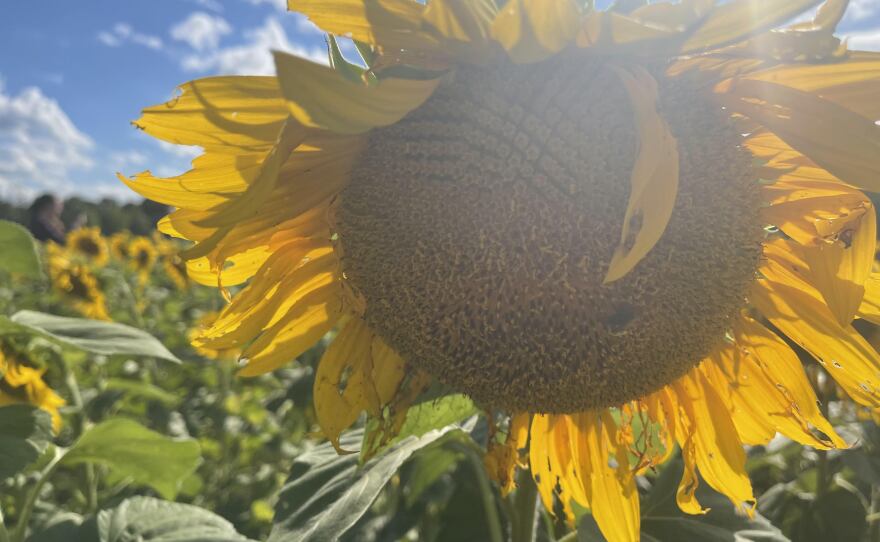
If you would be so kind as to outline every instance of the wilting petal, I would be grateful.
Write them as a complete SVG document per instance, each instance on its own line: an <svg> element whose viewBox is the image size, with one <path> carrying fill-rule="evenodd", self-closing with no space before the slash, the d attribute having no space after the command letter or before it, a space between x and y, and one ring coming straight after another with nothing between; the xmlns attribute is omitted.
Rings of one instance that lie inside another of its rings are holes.
<svg viewBox="0 0 880 542"><path fill-rule="evenodd" d="M625 69L614 68L629 93L639 133L639 150L631 177L631 190L623 225L620 242L612 258L603 283L613 282L625 276L651 250L661 237L671 217L677 195L679 176L679 159L677 142L668 125L657 110L657 83L649 73L642 68Z"/></svg>

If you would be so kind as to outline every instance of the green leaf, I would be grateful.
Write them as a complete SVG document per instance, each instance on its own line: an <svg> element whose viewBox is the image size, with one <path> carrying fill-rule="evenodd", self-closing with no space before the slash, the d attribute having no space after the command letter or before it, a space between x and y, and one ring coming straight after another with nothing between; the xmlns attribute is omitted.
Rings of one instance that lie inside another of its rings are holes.
<svg viewBox="0 0 880 542"><path fill-rule="evenodd" d="M108 378L105 383L108 390L116 390L124 392L129 396L138 396L146 399L153 400L172 407L179 403L179 399L177 396L149 383L134 380L130 380L119 378Z"/></svg>
<svg viewBox="0 0 880 542"><path fill-rule="evenodd" d="M153 488L162 496L170 499L176 496L183 481L195 471L201 459L200 448L195 440L175 440L150 430L131 420L119 418L106 421L89 429L70 449L62 460L62 464L69 465L84 463L93 463L106 465L117 478L127 478Z"/></svg>
<svg viewBox="0 0 880 542"><path fill-rule="evenodd" d="M250 540L237 532L232 524L223 518L207 510L195 506L139 496L128 499L114 509L101 511L97 517L98 541L103 542L240 542Z"/></svg>
<svg viewBox="0 0 880 542"><path fill-rule="evenodd" d="M52 426L51 417L48 412L30 405L11 405L0 407L0 481L16 474L37 460L46 450L52 440Z"/></svg>
<svg viewBox="0 0 880 542"><path fill-rule="evenodd" d="M42 269L35 240L27 230L18 224L4 220L0 220L0 252L3 256L0 260L0 270L32 276L42 276Z"/></svg>
<svg viewBox="0 0 880 542"><path fill-rule="evenodd" d="M284 542L304 540L317 541L328 541L335 540L353 525L366 512L381 490L402 464L415 452L434 442L451 431L458 429L454 426L449 426L442 429L428 431L420 437L409 436L359 468L357 455L339 456L328 442L302 453L294 462L289 478L281 490L275 512L275 522L268 542ZM362 429L348 433L342 439L342 448L354 449L362 437Z"/></svg>
<svg viewBox="0 0 880 542"><path fill-rule="evenodd" d="M460 394L448 395L410 407L400 431L388 444L390 446L410 436L420 436L432 430L442 428L478 414L479 410L470 398ZM379 442L370 432L381 430L378 424L368 426L362 446L361 459L367 459L376 454L379 449L370 448L370 443Z"/></svg>
<svg viewBox="0 0 880 542"><path fill-rule="evenodd" d="M142 330L118 323L57 316L33 311L20 311L8 319L0 316L0 334L9 333L29 333L39 335L59 344L103 355L119 355L142 356L158 358L179 363L181 361L164 347L161 342Z"/></svg>

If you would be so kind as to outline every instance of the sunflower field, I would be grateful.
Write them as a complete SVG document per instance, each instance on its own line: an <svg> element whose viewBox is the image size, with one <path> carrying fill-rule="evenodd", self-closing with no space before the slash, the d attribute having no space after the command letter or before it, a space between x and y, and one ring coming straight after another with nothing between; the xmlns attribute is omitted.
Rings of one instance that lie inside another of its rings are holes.
<svg viewBox="0 0 880 542"><path fill-rule="evenodd" d="M168 212L147 235L84 226L42 243L16 222L0 222L0 542L453 541L525 542L828 541L880 542L880 272L875 191L880 193L880 53L854 50L835 32L850 4L845 0L682 0L678 2L541 0L289 0L289 8L326 34L327 63L274 51L275 76L216 76L186 82L170 102L145 107L135 127L166 145L194 146L202 152L181 175L119 174L121 184Z"/></svg>

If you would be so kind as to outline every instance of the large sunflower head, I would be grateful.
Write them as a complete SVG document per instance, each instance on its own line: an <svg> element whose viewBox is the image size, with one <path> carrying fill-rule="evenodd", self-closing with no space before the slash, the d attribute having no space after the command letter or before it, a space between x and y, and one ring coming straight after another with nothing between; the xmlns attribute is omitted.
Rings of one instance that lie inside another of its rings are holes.
<svg viewBox="0 0 880 542"><path fill-rule="evenodd" d="M570 0L432 1L299 0L290 3L328 33L354 39L364 60L350 64L330 37L331 67L276 53L277 77L217 77L187 83L173 102L145 110L137 126L165 141L205 147L190 172L163 180L144 173L123 181L145 196L179 208L160 223L162 232L196 242L184 254L195 281L225 286L246 284L197 343L208 348L244 347L244 376L268 372L298 356L334 327L341 329L319 364L315 392L317 417L331 442L364 411L382 420L386 437L399 425L401 414L433 378L467 394L487 409L512 415L507 434L491 442L487 462L498 479L507 482L522 450L549 511L557 498L569 515L572 502L590 507L605 535L614 540L637 539L639 514L634 475L680 446L686 467L677 502L687 512L698 513L696 467L706 482L741 506L753 501L742 445L766 443L777 433L820 448L845 445L821 413L797 356L782 335L806 349L859 404L875 407L880 401L880 356L850 325L855 317L880 322L871 270L877 233L873 205L855 186L873 190L880 180L880 55L848 51L832 33L848 2L828 0L809 22L770 31L820 3L814 0L698 0L640 5L630 10L597 11ZM659 431L657 450L632 438L635 419Z"/></svg>
<svg viewBox="0 0 880 542"><path fill-rule="evenodd" d="M74 230L67 235L66 245L73 253L81 255L89 259L96 265L103 265L108 259L109 253L106 241L103 237L98 227L90 227L88 228L81 228Z"/></svg>

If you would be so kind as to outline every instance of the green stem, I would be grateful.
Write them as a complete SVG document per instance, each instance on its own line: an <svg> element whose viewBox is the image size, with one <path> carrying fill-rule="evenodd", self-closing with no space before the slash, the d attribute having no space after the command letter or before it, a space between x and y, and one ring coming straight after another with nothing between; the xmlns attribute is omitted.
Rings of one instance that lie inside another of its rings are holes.
<svg viewBox="0 0 880 542"><path fill-rule="evenodd" d="M871 494L870 512L866 519L870 522L869 530L869 535L868 540L871 542L880 542L880 487L872 487Z"/></svg>
<svg viewBox="0 0 880 542"><path fill-rule="evenodd" d="M24 542L28 524L41 490L64 456L66 452L56 448L54 451L54 457L42 471L39 479L30 493L28 494L11 537L11 542Z"/></svg>
<svg viewBox="0 0 880 542"><path fill-rule="evenodd" d="M81 437L86 430L88 425L84 404L79 386L74 372L62 355L61 360L61 365L64 375L64 381L71 399L71 403L75 408L75 413L72 422L75 438ZM84 472L88 512L92 513L96 512L98 507L98 498L97 494L98 484L94 465L90 463L84 465Z"/></svg>
<svg viewBox="0 0 880 542"><path fill-rule="evenodd" d="M577 539L577 530L570 532L557 540L557 542L575 542Z"/></svg>
<svg viewBox="0 0 880 542"><path fill-rule="evenodd" d="M525 469L518 469L516 476L516 492L514 496L514 504L515 516L512 520L512 542L534 542L537 507L537 488L529 470Z"/></svg>
<svg viewBox="0 0 880 542"><path fill-rule="evenodd" d="M2 509L0 509L0 542L9 542L9 535L5 525L4 515L3 517Z"/></svg>
<svg viewBox="0 0 880 542"><path fill-rule="evenodd" d="M475 474L478 485L485 510L490 536L491 542L503 542L503 537L501 524L496 505L495 495L481 459L471 448L462 447L469 462Z"/></svg>

